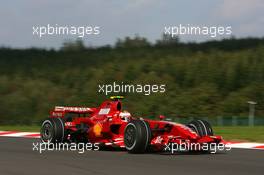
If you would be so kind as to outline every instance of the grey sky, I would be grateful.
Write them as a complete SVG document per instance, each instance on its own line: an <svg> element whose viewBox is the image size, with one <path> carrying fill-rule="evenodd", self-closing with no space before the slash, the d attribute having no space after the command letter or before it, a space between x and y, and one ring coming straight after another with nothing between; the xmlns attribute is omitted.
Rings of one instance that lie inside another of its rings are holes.
<svg viewBox="0 0 264 175"><path fill-rule="evenodd" d="M190 0L92 0L58 0L54 2L54 0L14 0L10 1L2 1L0 7L0 46L21 47L44 47L48 48L52 47L59 48L62 42L69 38L69 36L47 36L40 39L32 34L32 26L45 25L49 24L85 26L90 25L97 25L101 27L101 32L100 36L88 36L84 38L86 44L95 46L109 44L113 44L117 38L122 38L126 36L133 36L136 34L146 37L153 42L160 37L165 25L171 25L188 24L202 26L214 26L212 25L232 26L233 34L238 37L253 36L264 36L264 4L263 0ZM183 36L181 39L185 41L195 40L200 41L211 39L206 37Z"/></svg>

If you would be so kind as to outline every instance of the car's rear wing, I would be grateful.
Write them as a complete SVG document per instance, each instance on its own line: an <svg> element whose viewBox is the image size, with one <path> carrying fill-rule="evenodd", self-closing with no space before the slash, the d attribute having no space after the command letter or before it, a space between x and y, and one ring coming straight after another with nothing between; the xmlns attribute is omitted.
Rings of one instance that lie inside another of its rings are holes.
<svg viewBox="0 0 264 175"><path fill-rule="evenodd" d="M54 111L55 112L69 112L84 113L91 113L96 112L94 111L98 108L79 107L71 107L59 106L55 106Z"/></svg>

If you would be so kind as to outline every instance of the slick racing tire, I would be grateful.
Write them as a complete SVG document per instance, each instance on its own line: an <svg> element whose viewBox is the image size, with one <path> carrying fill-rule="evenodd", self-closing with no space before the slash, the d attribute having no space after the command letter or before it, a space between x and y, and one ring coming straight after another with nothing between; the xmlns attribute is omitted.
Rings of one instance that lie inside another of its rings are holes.
<svg viewBox="0 0 264 175"><path fill-rule="evenodd" d="M141 120L133 120L129 122L125 128L124 135L124 140L125 146L129 153L144 153L147 149L148 145L149 146L151 138L151 132L150 127L148 122Z"/></svg>
<svg viewBox="0 0 264 175"><path fill-rule="evenodd" d="M203 136L212 136L213 134L213 130L209 122L205 121L206 120L196 119L198 120L194 120L188 123L187 126L194 131L200 136L202 137Z"/></svg>
<svg viewBox="0 0 264 175"><path fill-rule="evenodd" d="M46 119L42 124L41 131L40 130L41 140L44 142L59 143L64 141L66 136L64 127L64 123L62 119L60 118L48 118L50 119Z"/></svg>

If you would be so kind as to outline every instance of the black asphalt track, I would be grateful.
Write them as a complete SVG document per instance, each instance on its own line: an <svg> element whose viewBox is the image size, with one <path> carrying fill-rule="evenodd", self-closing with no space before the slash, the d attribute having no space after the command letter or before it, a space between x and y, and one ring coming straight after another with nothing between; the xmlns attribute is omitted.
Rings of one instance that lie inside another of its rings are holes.
<svg viewBox="0 0 264 175"><path fill-rule="evenodd" d="M123 151L85 151L85 153L81 154L76 151L55 151L40 153L31 149L33 149L32 142L37 142L37 139L15 138L10 138L0 137L0 175L48 175L52 174L63 175L91 175L128 175L153 174L165 175L174 174L209 175L207 174L216 175L253 175L255 174L264 175L264 151L258 150L234 149L226 153L212 154L179 154L175 155L153 154L143 154L139 155L129 154Z"/></svg>

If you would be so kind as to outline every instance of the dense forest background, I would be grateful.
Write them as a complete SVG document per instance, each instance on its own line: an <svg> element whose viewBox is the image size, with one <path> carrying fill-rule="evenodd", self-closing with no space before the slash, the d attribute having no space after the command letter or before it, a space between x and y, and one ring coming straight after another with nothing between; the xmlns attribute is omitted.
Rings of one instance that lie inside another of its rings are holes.
<svg viewBox="0 0 264 175"><path fill-rule="evenodd" d="M180 42L179 38L171 38L164 36L154 44L139 36L131 38L118 39L114 46L86 47L81 40L65 42L59 50L34 48L24 49L0 48L0 124L31 124L39 122L48 116L48 112L56 105L65 105L74 106L79 105L93 107L98 105L107 97L103 94L98 93L98 85L101 84L117 82L127 84L166 84L166 92L153 94L148 96L136 93L122 94L127 97L124 101L125 109L129 110L132 114L147 117L163 114L172 118L178 116L192 116L196 117L203 116L211 117L222 116L248 116L248 101L257 101L256 116L264 116L264 38L248 38L240 39L232 38L219 41L209 41L201 43L186 43Z"/></svg>

